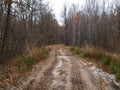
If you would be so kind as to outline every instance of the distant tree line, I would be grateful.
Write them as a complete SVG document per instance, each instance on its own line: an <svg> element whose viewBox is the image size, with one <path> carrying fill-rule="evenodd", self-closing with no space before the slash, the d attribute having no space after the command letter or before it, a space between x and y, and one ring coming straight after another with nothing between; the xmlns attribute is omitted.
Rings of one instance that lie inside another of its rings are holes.
<svg viewBox="0 0 120 90"><path fill-rule="evenodd" d="M66 33L67 31L67 37L66 41L68 45L79 46L90 45L96 47L102 48L110 50L120 50L120 1L118 0L112 0L112 2L111 2L108 0L86 0L82 8L82 9L78 6L74 4L70 7L68 7L65 5L64 4L64 8L62 12L62 17L64 21L64 29ZM66 11L65 9L66 7Z"/></svg>
<svg viewBox="0 0 120 90"><path fill-rule="evenodd" d="M59 26L57 21L52 13L52 10L50 6L49 8L49 3L44 3L44 1L42 0L0 0L0 61L6 60L16 55L25 51L27 49L25 48L30 48L34 45L38 45L39 46L52 44L59 43L63 41L63 39L61 39L61 35L64 33L59 30L63 28Z"/></svg>

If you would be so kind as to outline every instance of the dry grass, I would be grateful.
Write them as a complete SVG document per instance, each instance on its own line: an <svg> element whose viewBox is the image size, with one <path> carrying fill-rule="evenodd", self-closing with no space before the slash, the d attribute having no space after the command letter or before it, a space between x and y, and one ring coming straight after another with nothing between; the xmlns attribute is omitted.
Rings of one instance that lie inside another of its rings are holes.
<svg viewBox="0 0 120 90"><path fill-rule="evenodd" d="M49 55L50 49L45 47L40 47L42 48L38 47L32 47L31 49L27 50L27 53L21 56L19 56L13 59L12 61L4 63L5 64L0 65L0 90L4 90L4 89L6 90L7 85L9 84L17 86L19 78L25 75L25 73L31 70L33 65L38 62L41 61L45 60Z"/></svg>
<svg viewBox="0 0 120 90"><path fill-rule="evenodd" d="M49 52L51 49L50 48L42 47L40 48L36 47L32 47L31 51L27 52L29 53L28 56L29 57L30 57L37 61L43 60L48 57L49 53Z"/></svg>
<svg viewBox="0 0 120 90"><path fill-rule="evenodd" d="M76 54L83 58L87 58L85 59L90 60L96 63L97 63L97 65L105 71L107 71L107 72L115 74L117 82L118 81L120 81L120 69L119 71L120 67L120 56L116 54L109 53L98 49L92 48L87 48L89 47L85 48L78 48L80 49L71 48L70 50L73 55L77 55Z"/></svg>

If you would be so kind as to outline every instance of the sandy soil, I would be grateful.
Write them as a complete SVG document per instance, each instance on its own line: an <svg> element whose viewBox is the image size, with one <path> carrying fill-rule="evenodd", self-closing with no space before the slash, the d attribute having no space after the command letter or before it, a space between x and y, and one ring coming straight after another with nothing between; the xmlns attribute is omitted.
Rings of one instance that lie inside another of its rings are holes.
<svg viewBox="0 0 120 90"><path fill-rule="evenodd" d="M52 51L49 59L44 63L42 63L42 67L40 62L37 66L36 64L36 66L25 80L22 80L19 86L17 87L13 87L12 90L120 90L120 88L117 87L115 82L110 78L108 74L103 72L102 70L100 73L100 70L98 71L97 67L88 64L92 64L90 63L84 63L83 61L76 57L70 54L69 50L66 49L62 47L60 49L60 47L53 50ZM89 67L90 66L92 67ZM103 73L105 74L102 74Z"/></svg>

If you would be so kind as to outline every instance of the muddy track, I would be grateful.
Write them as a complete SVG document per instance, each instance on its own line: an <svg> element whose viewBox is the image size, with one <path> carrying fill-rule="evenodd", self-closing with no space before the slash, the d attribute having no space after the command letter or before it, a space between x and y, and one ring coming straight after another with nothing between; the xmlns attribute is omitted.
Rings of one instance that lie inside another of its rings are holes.
<svg viewBox="0 0 120 90"><path fill-rule="evenodd" d="M66 78L69 77L70 74L69 73L70 67L68 66L70 66L67 60L64 56L64 53L61 53L64 51L58 50L57 59L57 64L55 66L53 70L53 82L52 82L50 90L66 90L67 88L66 87L68 86L66 86L68 82L69 79Z"/></svg>
<svg viewBox="0 0 120 90"><path fill-rule="evenodd" d="M109 85L110 88L110 84L108 85L106 85L106 81L105 77L100 76L95 74L94 73L89 67L88 65L78 58L70 54L70 53L67 49L61 48L53 50L52 51L50 55L50 57L44 64L43 62L42 68L38 63L37 67L39 68L35 68L33 72L30 74L29 75L27 79L21 83L21 85L16 89L12 89L15 90L120 90L120 89L117 89L113 88L107 89Z"/></svg>
<svg viewBox="0 0 120 90"><path fill-rule="evenodd" d="M52 78L53 78L51 73L53 68L53 66L49 66L49 67L43 74L39 79L37 82L35 80L31 81L30 85L23 90L48 90L52 82ZM56 64L55 63L54 61L52 65Z"/></svg>
<svg viewBox="0 0 120 90"><path fill-rule="evenodd" d="M28 87L30 88L25 90L49 90L49 88L52 82L52 77L53 79L52 75L52 71L54 67L53 67L56 63L56 57L57 51L55 51L55 53L53 57L52 59L51 57L51 61L53 58L53 62L48 66L50 67L46 67L48 68L44 71L42 76L40 77L38 82L36 83L37 82L32 82L31 87Z"/></svg>
<svg viewBox="0 0 120 90"><path fill-rule="evenodd" d="M56 63L56 56L57 52L58 51L54 50L52 51L50 56L53 56L49 58L46 63L43 63L43 65L40 69L39 67L40 67L38 64L38 69L36 69L35 74L33 71L31 75L30 73L30 76L28 76L27 80L22 82L22 85L16 90L49 90L49 88L52 82L53 77L52 76L52 71L54 67L53 67Z"/></svg>
<svg viewBox="0 0 120 90"><path fill-rule="evenodd" d="M79 66L76 65L74 61L72 61L72 70L71 74L72 86L72 90L85 90L85 84L82 80L80 74L81 76L80 71L80 70Z"/></svg>
<svg viewBox="0 0 120 90"><path fill-rule="evenodd" d="M72 82L73 88L73 90L101 90L100 84L98 79L93 76L92 73L93 72L90 72L86 65L81 62L76 58L72 56L71 55L72 63L72 75L73 75L72 79L74 80L72 80L73 84Z"/></svg>

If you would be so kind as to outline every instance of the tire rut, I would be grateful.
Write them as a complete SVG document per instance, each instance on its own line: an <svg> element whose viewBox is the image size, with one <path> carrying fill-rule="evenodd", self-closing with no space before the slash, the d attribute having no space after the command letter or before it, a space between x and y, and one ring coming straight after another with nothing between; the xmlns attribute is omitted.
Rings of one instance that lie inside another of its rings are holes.
<svg viewBox="0 0 120 90"><path fill-rule="evenodd" d="M54 68L53 73L53 80L50 90L66 90L66 86L65 86L67 81L66 80L67 76L66 78L67 70L66 64L67 65L65 58L63 56L65 55L61 55L62 51L58 50L57 59L56 58L57 63Z"/></svg>
<svg viewBox="0 0 120 90"><path fill-rule="evenodd" d="M61 49L57 49L53 52L55 53L51 55L50 58L46 64L43 68L39 70L38 68L37 73L31 75L27 80L28 80L32 77L31 81L21 89L18 90L102 90L100 84L99 80L87 66L87 65L80 60L74 56L71 55L68 50L63 50L63 48Z"/></svg>
<svg viewBox="0 0 120 90"><path fill-rule="evenodd" d="M72 82L72 90L85 90L85 85L82 80L80 74L81 76L80 71L80 67L77 65L76 64L73 60L72 63L72 70L71 74L72 74L71 78Z"/></svg>
<svg viewBox="0 0 120 90"><path fill-rule="evenodd" d="M48 90L52 82L53 76L52 78L52 73L51 73L53 69L53 67L55 63L54 62L53 66L49 67L49 69L43 74L43 78L42 76L39 83L36 87L37 88L33 90Z"/></svg>
<svg viewBox="0 0 120 90"><path fill-rule="evenodd" d="M28 86L27 86L23 89L21 90L49 90L49 88L51 84L53 79L52 75L52 71L56 63L56 53L57 53L55 50L55 54L54 58L51 59L54 59L49 66L50 67L46 67L48 68L44 71L42 73L40 77L40 79L36 74L36 77L38 77L39 80L37 80L37 78L33 79ZM37 81L37 82L36 83L36 81Z"/></svg>

